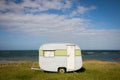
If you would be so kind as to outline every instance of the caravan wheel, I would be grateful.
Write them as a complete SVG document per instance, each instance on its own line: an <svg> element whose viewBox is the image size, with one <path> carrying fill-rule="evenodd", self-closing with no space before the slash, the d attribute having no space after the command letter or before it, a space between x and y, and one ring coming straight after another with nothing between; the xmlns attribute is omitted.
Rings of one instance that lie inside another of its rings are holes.
<svg viewBox="0 0 120 80"><path fill-rule="evenodd" d="M66 68L58 68L58 72L61 73L65 73L66 72Z"/></svg>

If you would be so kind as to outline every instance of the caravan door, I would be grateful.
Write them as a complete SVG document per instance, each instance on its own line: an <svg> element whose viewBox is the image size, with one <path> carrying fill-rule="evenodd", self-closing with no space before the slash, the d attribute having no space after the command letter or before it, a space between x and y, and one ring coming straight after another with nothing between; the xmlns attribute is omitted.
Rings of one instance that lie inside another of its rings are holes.
<svg viewBox="0 0 120 80"><path fill-rule="evenodd" d="M75 67L75 46L73 45L68 45L67 48L67 56L68 54L67 59L67 69L69 70L73 70Z"/></svg>

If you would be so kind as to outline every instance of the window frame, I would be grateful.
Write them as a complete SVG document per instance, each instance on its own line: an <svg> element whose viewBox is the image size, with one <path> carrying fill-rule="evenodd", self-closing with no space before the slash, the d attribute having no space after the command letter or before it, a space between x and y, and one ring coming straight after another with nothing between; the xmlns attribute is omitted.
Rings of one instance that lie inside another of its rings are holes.
<svg viewBox="0 0 120 80"><path fill-rule="evenodd" d="M50 58L55 57L55 50L43 50L43 56L46 58ZM49 56L44 55L47 53L44 53L48 51L53 52L53 56L52 57L49 52L49 55Z"/></svg>

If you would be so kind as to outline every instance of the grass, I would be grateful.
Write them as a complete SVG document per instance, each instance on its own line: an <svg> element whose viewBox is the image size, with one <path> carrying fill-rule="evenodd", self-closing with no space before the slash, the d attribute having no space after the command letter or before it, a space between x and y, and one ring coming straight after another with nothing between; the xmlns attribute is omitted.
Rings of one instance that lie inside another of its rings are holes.
<svg viewBox="0 0 120 80"><path fill-rule="evenodd" d="M0 80L120 80L120 63L111 62L101 61L97 61L93 60L91 61L84 61L83 63L83 67L85 67L80 70L81 71L68 73L63 74L57 73L52 73L48 72L40 71L31 70L31 67L33 63L31 62L22 62L6 64L0 64Z"/></svg>

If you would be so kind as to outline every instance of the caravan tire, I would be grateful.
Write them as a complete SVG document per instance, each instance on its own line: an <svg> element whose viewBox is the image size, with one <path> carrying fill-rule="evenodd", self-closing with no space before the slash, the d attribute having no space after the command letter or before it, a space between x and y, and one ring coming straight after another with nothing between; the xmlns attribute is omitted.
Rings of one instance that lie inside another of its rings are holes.
<svg viewBox="0 0 120 80"><path fill-rule="evenodd" d="M65 73L66 72L66 68L58 68L58 72L61 73Z"/></svg>

